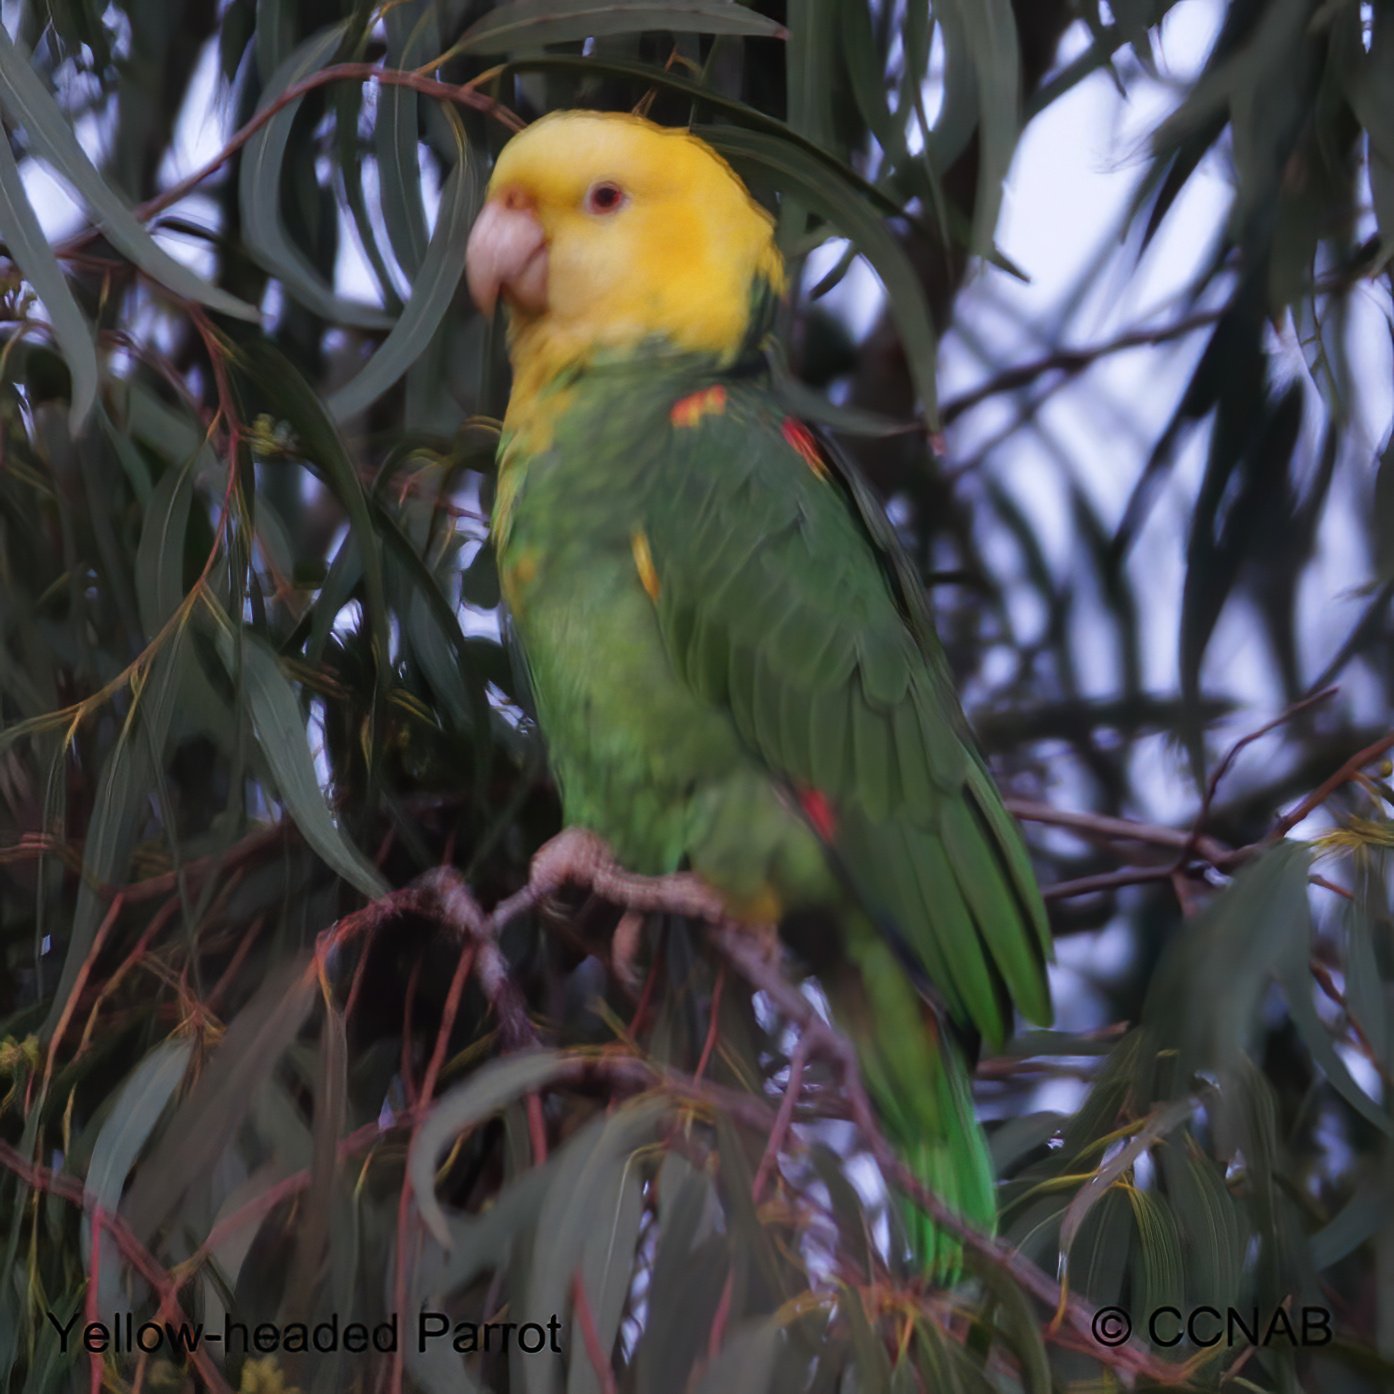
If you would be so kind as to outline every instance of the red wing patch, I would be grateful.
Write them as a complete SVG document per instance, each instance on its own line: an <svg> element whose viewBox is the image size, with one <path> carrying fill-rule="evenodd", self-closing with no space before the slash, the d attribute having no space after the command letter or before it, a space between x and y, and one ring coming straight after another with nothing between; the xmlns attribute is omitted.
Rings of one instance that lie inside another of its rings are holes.
<svg viewBox="0 0 1394 1394"><path fill-rule="evenodd" d="M670 409L670 421L675 427L688 428L696 426L705 415L723 413L726 406L726 389L718 384L690 394L676 401Z"/></svg>
<svg viewBox="0 0 1394 1394"><path fill-rule="evenodd" d="M828 478L828 469L816 440L812 433L803 423L792 417L786 417L781 424L781 433L784 439L800 456L808 466L820 479Z"/></svg>
<svg viewBox="0 0 1394 1394"><path fill-rule="evenodd" d="M822 841L830 843L835 839L837 822L832 803L824 793L814 788L800 792L799 799L802 809Z"/></svg>

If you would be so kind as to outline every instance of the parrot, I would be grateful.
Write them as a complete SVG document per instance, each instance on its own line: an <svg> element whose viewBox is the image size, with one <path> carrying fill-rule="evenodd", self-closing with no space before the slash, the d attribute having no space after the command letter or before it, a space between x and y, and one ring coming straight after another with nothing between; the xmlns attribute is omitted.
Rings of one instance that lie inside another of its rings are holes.
<svg viewBox="0 0 1394 1394"><path fill-rule="evenodd" d="M831 444L785 408L774 371L774 321L788 278L772 218L721 154L695 134L624 112L560 110L531 122L501 147L465 250L468 291L483 315L505 311L512 384L500 435L490 529L507 621L520 652L566 824L599 837L630 874L696 876L740 925L775 925L822 991L832 1022L853 1045L859 1072L887 1140L917 1179L970 1227L996 1232L995 1178L969 1085L974 1052L1004 1043L1015 1014L1049 1024L1050 929L1027 852L966 723L921 584L871 488ZM907 1253L928 1279L952 1285L963 1273L962 1242L904 1201Z"/></svg>

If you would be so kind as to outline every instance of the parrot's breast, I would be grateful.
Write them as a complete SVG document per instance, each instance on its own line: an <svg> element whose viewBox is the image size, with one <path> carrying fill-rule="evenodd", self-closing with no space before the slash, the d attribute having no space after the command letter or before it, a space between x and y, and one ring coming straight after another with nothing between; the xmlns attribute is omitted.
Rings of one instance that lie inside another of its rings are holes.
<svg viewBox="0 0 1394 1394"><path fill-rule="evenodd" d="M770 918L782 902L773 885L788 883L791 860L800 885L819 885L826 876L823 853L804 820L740 738L728 711L703 698L673 669L656 616L658 581L647 541L646 511L658 505L648 486L644 461L669 430L670 392L651 413L632 400L613 412L595 411L565 424L552 448L532 457L516 455L506 465L499 497L507 496L507 527L495 532L502 592L528 669L538 718L569 823L603 835L624 865L641 874L662 874L691 864L727 896L735 910L752 918ZM620 409L629 415L628 430L617 419Z"/></svg>

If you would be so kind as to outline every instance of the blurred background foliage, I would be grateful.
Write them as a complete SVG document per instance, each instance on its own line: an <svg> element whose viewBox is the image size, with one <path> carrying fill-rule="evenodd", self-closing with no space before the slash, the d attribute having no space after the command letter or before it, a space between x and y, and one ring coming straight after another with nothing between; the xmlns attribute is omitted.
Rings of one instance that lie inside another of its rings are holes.
<svg viewBox="0 0 1394 1394"><path fill-rule="evenodd" d="M1385 0L867 0L390 0L18 0L0 45L0 952L0 1382L11 1388L872 1391L1149 1387L1372 1390L1394 1388L1394 961L1389 898L1394 460L1388 441L1394 194L1394 7ZM793 1040L690 925L649 925L636 989L607 965L615 910L580 897L513 918L498 943L527 1026L506 1026L466 947L415 901L371 933L323 933L386 889L451 863L486 907L520 886L559 809L499 638L486 523L506 373L498 337L460 294L464 244L492 157L517 123L571 104L633 110L700 130L778 211L781 240L801 272L781 324L799 402L853 449L921 567L981 739L1028 832L1060 940L1059 1029L1025 1035L978 1071L1001 1187L1005 1248L953 1293L924 1292L897 1256L894 1213L823 1065L811 1062L779 1157L764 1157ZM64 1355L44 1313L348 1322L429 1307L462 1321L559 1319L567 1354L275 1356ZM1005 312L1040 243L997 244L1010 186L1064 156L1030 138L1079 92L1110 87L1152 113L1111 176L1129 191L1122 226L1076 213L1088 274L1029 318ZM1330 1309L1332 1343L1104 1348L1079 1334L1092 1305ZM1163 304L1091 339L1100 296L1133 314L1137 281L1178 224L1192 268ZM1215 37L1187 71L1167 65L1167 33L1199 7ZM1127 359L1129 400L1106 400L1101 374ZM53 180L82 211L54 235Z"/></svg>

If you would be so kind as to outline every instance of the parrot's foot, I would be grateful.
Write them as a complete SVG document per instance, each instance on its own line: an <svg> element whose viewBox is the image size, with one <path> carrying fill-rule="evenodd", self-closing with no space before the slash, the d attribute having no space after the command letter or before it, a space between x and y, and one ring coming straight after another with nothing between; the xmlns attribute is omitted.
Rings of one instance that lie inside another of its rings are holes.
<svg viewBox="0 0 1394 1394"><path fill-rule="evenodd" d="M683 872L654 877L637 875L620 867L606 841L586 829L568 828L549 841L535 855L531 863L529 889L534 901L552 894L567 885L581 885L631 911L672 913L715 922L728 919L727 907L718 893L693 873Z"/></svg>
<svg viewBox="0 0 1394 1394"><path fill-rule="evenodd" d="M532 859L527 897L533 905L569 885L580 885L625 909L612 938L611 966L620 982L637 992L641 979L635 967L644 915L660 911L736 928L768 966L779 961L780 945L775 925L736 922L725 899L695 873L683 872L654 877L635 875L619 865L606 841L587 829L568 828L544 845Z"/></svg>

